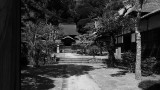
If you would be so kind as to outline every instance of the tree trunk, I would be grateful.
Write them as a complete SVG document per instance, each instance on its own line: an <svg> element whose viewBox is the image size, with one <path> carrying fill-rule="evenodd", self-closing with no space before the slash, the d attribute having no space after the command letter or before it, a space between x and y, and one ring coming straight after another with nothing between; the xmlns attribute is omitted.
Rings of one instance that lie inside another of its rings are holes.
<svg viewBox="0 0 160 90"><path fill-rule="evenodd" d="M135 79L140 80L141 78L141 35L139 29L140 20L140 16L141 12L140 14L141 10L142 9L138 10L137 18L136 23L135 29L136 37L136 62L135 75Z"/></svg>
<svg viewBox="0 0 160 90"><path fill-rule="evenodd" d="M35 63L35 67L38 67L39 65L39 61L40 55L39 57L40 51L40 50L36 48L35 51L34 57Z"/></svg>
<svg viewBox="0 0 160 90"><path fill-rule="evenodd" d="M114 35L111 35L110 48L108 49L109 55L109 65L107 66L112 67L116 66L115 65L115 57L114 53L115 49L115 45L114 41L115 43Z"/></svg>

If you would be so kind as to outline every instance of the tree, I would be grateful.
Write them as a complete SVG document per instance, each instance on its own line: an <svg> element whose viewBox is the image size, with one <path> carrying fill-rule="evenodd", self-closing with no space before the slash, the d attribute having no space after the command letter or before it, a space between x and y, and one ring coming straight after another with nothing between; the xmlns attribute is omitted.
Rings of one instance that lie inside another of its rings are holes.
<svg viewBox="0 0 160 90"><path fill-rule="evenodd" d="M82 0L83 2L90 5L91 7L92 5L93 11L90 16L91 17L95 18L94 17L102 16L103 12L103 8L106 6L106 2L109 0Z"/></svg>
<svg viewBox="0 0 160 90"><path fill-rule="evenodd" d="M57 37L54 39L49 37L51 37L51 33L56 32L58 32L55 34L58 34L59 30L60 29L56 28L57 27L50 24L51 25L49 25L44 22L41 22L37 24L35 24L31 22L26 22L28 23L23 23L27 26L23 28L23 32L21 32L21 38L22 42L26 42L28 47L28 49L29 53L28 51L29 59L30 59L35 62L36 62L36 65L38 65L38 60L40 56L38 56L40 52L40 50L46 50L49 55L49 50L52 49L48 46L50 46L50 42L56 43L54 41Z"/></svg>
<svg viewBox="0 0 160 90"><path fill-rule="evenodd" d="M33 17L29 19L31 20L31 19L35 21L35 22L40 19L44 19L48 22L46 23L52 23L53 25L57 25L61 22L65 22L66 20L66 19L70 18L73 19L75 14L74 9L75 5L73 1L74 0L21 0L22 5L23 9L21 10L23 14L24 13L28 13L28 17L31 13Z"/></svg>
<svg viewBox="0 0 160 90"><path fill-rule="evenodd" d="M109 56L110 64L109 64L112 68L115 64L115 58L114 54L115 48L115 36L118 30L122 28L121 24L120 24L118 19L116 19L116 14L118 10L122 7L123 7L123 5L121 1L122 0L117 0L119 1L115 0L111 1L112 0L105 0L106 3L103 5L106 7L101 8L103 12L103 13L102 17L97 20L101 23L102 27L98 28L98 29L94 27L95 28L91 27L94 25L86 25L84 26L88 28L91 29L87 31L97 32L96 35L97 35L96 42L98 41L101 42L101 41L106 43L106 44L108 47ZM104 38L107 40L102 39Z"/></svg>
<svg viewBox="0 0 160 90"><path fill-rule="evenodd" d="M69 8L67 3L71 1L67 0L50 0L38 0L40 1L34 0L21 0L21 25L22 23L21 30L21 42L25 42L27 43L28 53L29 58L36 62L37 66L38 64L37 60L36 58L40 56L35 57L38 51L39 53L39 49L45 49L48 51L50 50L47 48L52 48L51 45L55 44L54 40L60 38L60 34L62 37L61 29L58 25L62 19L63 17L62 13L67 13L62 11L64 10L68 10ZM53 40L51 44L50 42L51 38ZM45 43L41 43L41 41L45 41ZM58 7L54 7L58 5L60 6Z"/></svg>
<svg viewBox="0 0 160 90"><path fill-rule="evenodd" d="M116 21L119 21L114 19L114 18L109 17L109 18L102 19L102 22L103 26L100 31L99 34L100 35L104 37L106 37L107 41L106 43L108 47L109 57L109 62L110 62L108 66L110 67L114 67L115 65L115 58L114 54L115 50L115 35L116 35L118 30L121 28L119 24L120 23Z"/></svg>
<svg viewBox="0 0 160 90"><path fill-rule="evenodd" d="M99 37L100 38L96 38L95 43L99 48L100 50L100 54L102 55L103 48L104 46L104 42L105 42L103 38Z"/></svg>
<svg viewBox="0 0 160 90"><path fill-rule="evenodd" d="M105 40L107 46L109 47L107 48L109 53L109 62L111 62L107 65L110 67L114 67L115 65L115 58L114 54L115 50L115 37L118 32L118 31L122 29L122 24L120 23L120 19L117 18L117 11L124 5L121 2L121 0L115 1L113 0L114 1L109 0L111 1L108 1L106 7L104 9L104 13L101 19L99 20L102 25L102 27L101 28L97 30L98 37L104 37L106 38L106 42Z"/></svg>
<svg viewBox="0 0 160 90"><path fill-rule="evenodd" d="M137 0L138 8L136 22L135 30L136 36L136 45L137 43L136 52L136 65L135 74L135 78L139 80L141 79L141 36L139 27L140 23L141 13L143 2L145 0Z"/></svg>
<svg viewBox="0 0 160 90"><path fill-rule="evenodd" d="M89 54L93 55L93 59L95 59L95 55L98 54L99 50L98 46L94 45L91 45L89 48Z"/></svg>
<svg viewBox="0 0 160 90"><path fill-rule="evenodd" d="M141 80L141 37L139 29L139 25L141 14L142 4L143 6L144 0L135 0L137 1L131 0L127 0L130 1L126 4L136 5L134 6L138 7L136 20L135 21L135 26L136 40L137 47L136 50L136 63L135 74L135 78L139 80L140 78ZM111 7L113 6L111 4L114 3L116 2L112 2L110 5L110 3L108 3L109 10L116 10L118 5L117 3L116 7ZM125 22L120 23L122 24L122 27L125 27L126 26ZM111 35L108 35L114 38L113 36L114 36L112 32ZM110 42L110 46L114 45L114 44ZM105 15L106 17L110 17L110 15ZM133 19L129 19L133 22L135 20ZM106 23L109 22L110 22L108 19ZM124 17L123 21L126 21ZM113 22L111 25L115 25ZM109 26L105 25L105 26L110 27L110 26L108 23ZM112 19L113 21L116 19ZM119 26L118 23L117 25ZM113 26L112 26L111 27L115 27ZM112 31L111 28L110 30ZM109 53L111 54L110 51ZM114 28L113 30L115 30ZM111 12L112 14L112 11ZM134 23L133 24L134 26ZM114 60L114 57L113 58Z"/></svg>
<svg viewBox="0 0 160 90"><path fill-rule="evenodd" d="M141 78L141 36L139 27L140 23L141 14L142 6L144 2L144 0L127 0L129 1L125 3L128 4L129 4L133 6L137 7L137 15L135 21L135 26L136 40L136 59L135 68L136 66L135 71L135 78L138 80L142 79Z"/></svg>
<svg viewBox="0 0 160 90"><path fill-rule="evenodd" d="M81 31L83 35L84 34L86 33L86 29L82 27L86 26L85 25L85 24L90 22L90 20L96 17L102 16L103 12L103 7L104 9L106 4L104 3L108 0L82 0L82 3L78 6L75 8L75 14L76 12L75 18L75 22L77 25L81 34Z"/></svg>
<svg viewBox="0 0 160 90"><path fill-rule="evenodd" d="M86 24L90 22L92 20L89 18L85 18L87 19L82 19L78 21L77 25L78 31L78 33L82 34L86 34L88 30L88 28L85 28Z"/></svg>
<svg viewBox="0 0 160 90"><path fill-rule="evenodd" d="M102 50L104 46L105 38L100 36L100 37L98 37L96 36L97 28L102 27L100 25L95 26L95 23L96 21L92 20L90 23L88 23L84 27L86 29L87 33L91 33L93 36L92 38L94 40L94 44L98 46L100 50L99 51L100 51L100 53L102 55ZM94 37L94 39L93 38ZM98 27L97 26L98 26ZM97 27L97 28L96 28Z"/></svg>
<svg viewBox="0 0 160 90"><path fill-rule="evenodd" d="M83 47L83 52L86 53L86 48L89 46L93 44L95 37L95 35L91 34L85 34L77 36L78 40L79 41L75 44L82 46L80 47Z"/></svg>

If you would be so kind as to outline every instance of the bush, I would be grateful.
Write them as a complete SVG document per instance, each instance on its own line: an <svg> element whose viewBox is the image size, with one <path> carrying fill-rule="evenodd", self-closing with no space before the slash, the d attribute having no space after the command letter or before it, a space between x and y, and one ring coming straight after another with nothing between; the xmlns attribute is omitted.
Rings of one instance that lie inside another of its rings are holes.
<svg viewBox="0 0 160 90"><path fill-rule="evenodd" d="M142 70L142 74L149 75L154 74L152 73L160 74L160 62L158 62L158 60L154 57L148 57L150 58L142 59L141 66ZM128 51L129 52L125 52L122 56L122 60L117 60L119 65L120 62L120 65L127 67L128 67L131 72L134 72L135 69L136 55L135 53Z"/></svg>
<svg viewBox="0 0 160 90"><path fill-rule="evenodd" d="M153 74L154 70L153 72L153 67L156 65L157 61L155 57L150 57L148 58L147 58L143 60L142 61L142 68L143 72L150 75L151 74Z"/></svg>
<svg viewBox="0 0 160 90"><path fill-rule="evenodd" d="M130 51L126 52L122 55L122 62L121 60L122 65L127 66L131 72L134 72L135 64L136 57L135 53L134 53Z"/></svg>
<svg viewBox="0 0 160 90"><path fill-rule="evenodd" d="M98 54L99 50L98 46L94 45L90 47L89 50L89 55L93 55L94 56Z"/></svg>
<svg viewBox="0 0 160 90"><path fill-rule="evenodd" d="M140 88L143 90L160 90L160 80L143 80L145 81L140 82L138 86Z"/></svg>
<svg viewBox="0 0 160 90"><path fill-rule="evenodd" d="M160 62L157 62L153 67L153 73L158 74L160 74Z"/></svg>
<svg viewBox="0 0 160 90"><path fill-rule="evenodd" d="M83 54L83 50L82 49L78 49L80 50L77 50L77 54Z"/></svg>

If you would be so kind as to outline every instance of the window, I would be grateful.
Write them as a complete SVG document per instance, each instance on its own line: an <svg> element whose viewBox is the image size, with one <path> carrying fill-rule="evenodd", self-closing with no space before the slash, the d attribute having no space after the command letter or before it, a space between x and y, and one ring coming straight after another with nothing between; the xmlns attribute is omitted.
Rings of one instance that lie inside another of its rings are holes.
<svg viewBox="0 0 160 90"><path fill-rule="evenodd" d="M123 43L123 36L119 36L118 39L118 43Z"/></svg>
<svg viewBox="0 0 160 90"><path fill-rule="evenodd" d="M135 42L136 40L135 39L135 35L137 34L133 33L131 35L131 42Z"/></svg>

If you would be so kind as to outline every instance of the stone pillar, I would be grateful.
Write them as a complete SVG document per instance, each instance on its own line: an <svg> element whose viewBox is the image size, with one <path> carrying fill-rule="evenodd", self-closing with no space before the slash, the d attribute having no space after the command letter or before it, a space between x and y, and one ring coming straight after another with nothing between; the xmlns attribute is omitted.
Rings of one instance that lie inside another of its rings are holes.
<svg viewBox="0 0 160 90"><path fill-rule="evenodd" d="M57 53L60 53L59 46L58 44L57 47Z"/></svg>

